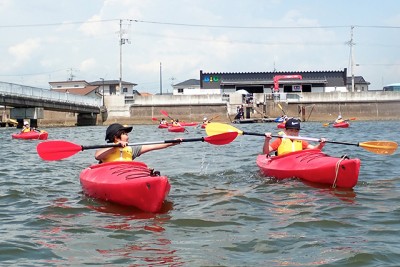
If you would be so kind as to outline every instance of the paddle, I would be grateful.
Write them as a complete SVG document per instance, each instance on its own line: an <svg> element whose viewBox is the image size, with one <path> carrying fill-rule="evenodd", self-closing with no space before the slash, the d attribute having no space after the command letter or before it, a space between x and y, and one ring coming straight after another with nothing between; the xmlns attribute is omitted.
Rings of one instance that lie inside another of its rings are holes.
<svg viewBox="0 0 400 267"><path fill-rule="evenodd" d="M326 140L326 143L332 143L337 144L359 146L370 152L387 155L392 154L397 150L398 144L392 141L371 141L355 143L351 143ZM244 135L265 136L265 134L263 133L244 132L230 125L225 124L221 123L214 123L206 125L206 131L207 135L211 135L220 134L226 132L236 132L240 135ZM285 136L287 138L292 139L311 141L320 142L321 139L296 136ZM277 135L272 135L272 137L283 138L284 136Z"/></svg>
<svg viewBox="0 0 400 267"><path fill-rule="evenodd" d="M175 120L171 117L170 117L168 113L164 110L160 110L161 113L165 116L171 119L171 120Z"/></svg>
<svg viewBox="0 0 400 267"><path fill-rule="evenodd" d="M278 103L278 107L282 110L283 114L286 115L286 113L280 103Z"/></svg>
<svg viewBox="0 0 400 267"><path fill-rule="evenodd" d="M324 123L323 126L326 127L332 124L334 124L334 122L330 122L332 123ZM351 121L356 120L356 118L349 118L351 119L347 119L343 121L348 121L353 120Z"/></svg>
<svg viewBox="0 0 400 267"><path fill-rule="evenodd" d="M118 147L120 144L111 144L88 146L84 146L61 140L54 140L50 141L42 142L37 145L37 152L40 157L44 160L51 161L56 160L60 160L71 156L81 151L91 149L105 148L112 147ZM224 145L230 143L237 137L238 133L236 132L229 132L210 136L197 138L187 139L179 139L159 141L137 143L129 144L131 146L147 145L169 143L194 142L198 141L207 142L214 145Z"/></svg>
<svg viewBox="0 0 400 267"><path fill-rule="evenodd" d="M158 119L153 117L152 120L155 121L160 121Z"/></svg>
<svg viewBox="0 0 400 267"><path fill-rule="evenodd" d="M219 115L217 115L208 120L208 122L210 122L215 119L219 117Z"/></svg>

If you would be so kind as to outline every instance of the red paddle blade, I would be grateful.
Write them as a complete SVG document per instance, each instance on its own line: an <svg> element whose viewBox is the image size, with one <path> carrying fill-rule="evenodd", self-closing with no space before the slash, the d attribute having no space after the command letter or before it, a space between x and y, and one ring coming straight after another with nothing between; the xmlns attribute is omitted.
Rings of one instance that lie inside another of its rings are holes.
<svg viewBox="0 0 400 267"><path fill-rule="evenodd" d="M160 110L160 111L164 116L169 117L169 114L164 110Z"/></svg>
<svg viewBox="0 0 400 267"><path fill-rule="evenodd" d="M152 120L154 121L158 121L158 119L153 117Z"/></svg>
<svg viewBox="0 0 400 267"><path fill-rule="evenodd" d="M214 145L224 145L230 143L237 137L238 133L239 132L228 132L224 133L210 136L204 138L204 141Z"/></svg>
<svg viewBox="0 0 400 267"><path fill-rule="evenodd" d="M37 145L37 152L40 157L44 160L50 161L59 160L69 157L81 151L82 151L82 146L72 143L71 142L54 140L55 141L52 141L42 142Z"/></svg>

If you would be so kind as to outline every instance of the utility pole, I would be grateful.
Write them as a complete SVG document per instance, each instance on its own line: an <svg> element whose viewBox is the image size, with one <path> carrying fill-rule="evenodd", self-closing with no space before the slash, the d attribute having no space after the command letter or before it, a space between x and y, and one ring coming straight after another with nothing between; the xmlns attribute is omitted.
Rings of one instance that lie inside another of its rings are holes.
<svg viewBox="0 0 400 267"><path fill-rule="evenodd" d="M162 64L160 61L160 95L162 95Z"/></svg>
<svg viewBox="0 0 400 267"><path fill-rule="evenodd" d="M105 106L105 102L104 89L104 78L100 78L101 81L102 79L102 106Z"/></svg>
<svg viewBox="0 0 400 267"><path fill-rule="evenodd" d="M119 85L119 89L121 94L122 92L122 45L130 42L128 38L124 38L125 33L126 34L125 30L122 29L122 19L120 19L120 28L119 35L120 53L120 70Z"/></svg>
<svg viewBox="0 0 400 267"><path fill-rule="evenodd" d="M170 78L171 82L171 87L173 91L174 80L175 82L176 78L174 77L172 77Z"/></svg>
<svg viewBox="0 0 400 267"><path fill-rule="evenodd" d="M353 41L353 32L354 26L351 26L351 38L349 42L348 43L350 47L351 61L351 92L353 92L355 91L354 76L354 59L353 46L356 44Z"/></svg>

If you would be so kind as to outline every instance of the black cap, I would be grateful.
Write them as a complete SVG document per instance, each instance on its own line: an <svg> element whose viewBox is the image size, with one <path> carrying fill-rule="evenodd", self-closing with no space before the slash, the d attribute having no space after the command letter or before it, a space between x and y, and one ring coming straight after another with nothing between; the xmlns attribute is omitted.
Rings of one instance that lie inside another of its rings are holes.
<svg viewBox="0 0 400 267"><path fill-rule="evenodd" d="M288 129L295 129L300 130L300 121L296 119L292 118L288 120L287 120L285 124L285 128Z"/></svg>
<svg viewBox="0 0 400 267"><path fill-rule="evenodd" d="M128 133L131 132L133 127L127 127L122 125L118 123L110 124L106 131L106 134L105 139L108 143L112 143L114 141L114 137L118 132L122 130Z"/></svg>

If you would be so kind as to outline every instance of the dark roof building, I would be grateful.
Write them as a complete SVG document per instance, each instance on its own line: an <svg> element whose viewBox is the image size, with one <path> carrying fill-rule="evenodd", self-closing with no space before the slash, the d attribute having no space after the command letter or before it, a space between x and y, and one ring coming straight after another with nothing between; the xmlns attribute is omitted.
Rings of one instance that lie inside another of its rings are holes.
<svg viewBox="0 0 400 267"><path fill-rule="evenodd" d="M220 89L221 93L232 92L243 89L251 93L268 93L273 91L286 92L318 92L347 91L348 85L347 68L341 71L299 71L277 72L255 72L233 73L206 73L201 70L200 73L200 89ZM351 79L350 81L350 89L351 87Z"/></svg>

